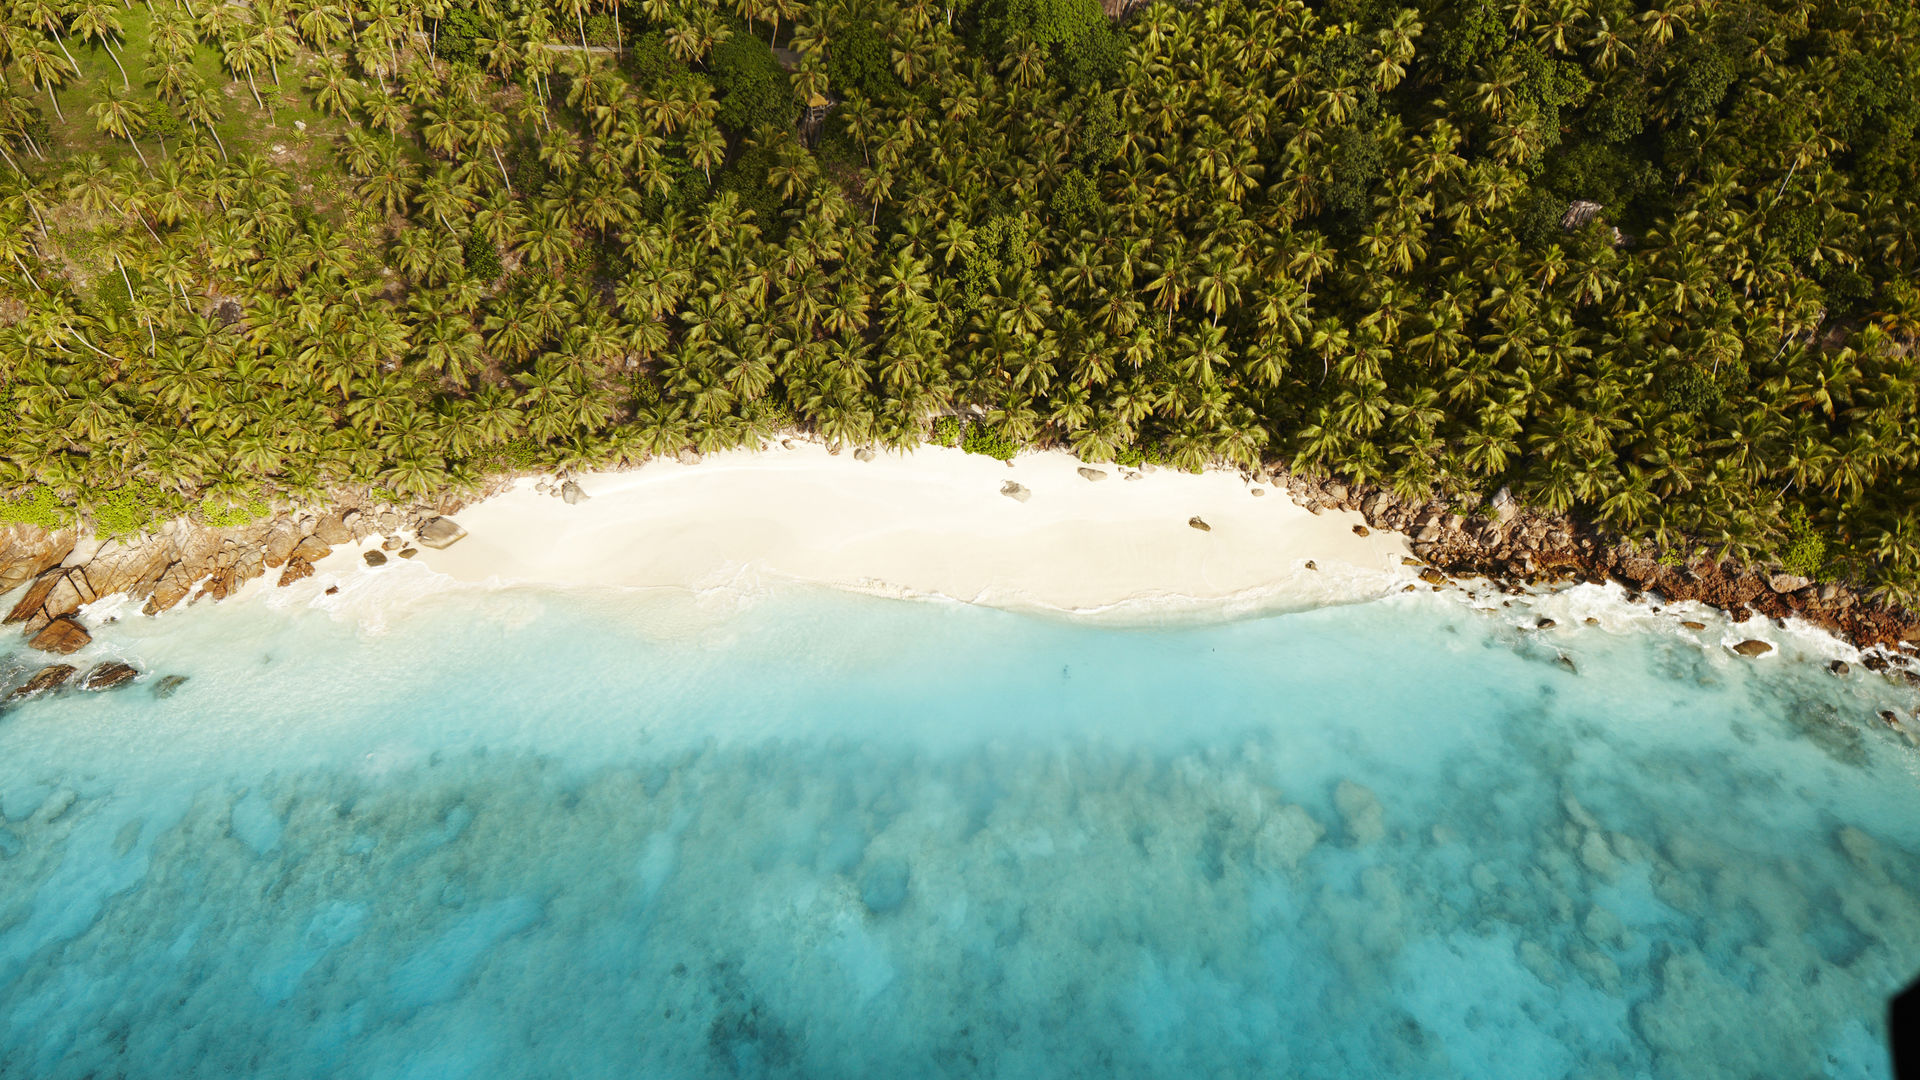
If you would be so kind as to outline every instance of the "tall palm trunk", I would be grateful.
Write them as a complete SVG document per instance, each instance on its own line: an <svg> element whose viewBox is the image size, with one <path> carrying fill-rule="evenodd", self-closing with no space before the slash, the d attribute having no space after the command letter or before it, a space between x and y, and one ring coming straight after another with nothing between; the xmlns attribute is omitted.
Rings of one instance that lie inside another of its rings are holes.
<svg viewBox="0 0 1920 1080"><path fill-rule="evenodd" d="M61 51L66 57L76 76L80 76L81 72L76 62L67 49L62 38L57 29L52 29L51 33Z"/></svg>
<svg viewBox="0 0 1920 1080"><path fill-rule="evenodd" d="M102 44L122 76L123 80L123 89L130 91L130 82L125 69L110 42L103 38Z"/></svg>
<svg viewBox="0 0 1920 1080"><path fill-rule="evenodd" d="M50 81L44 84L57 117L64 123L64 116L58 104L53 86Z"/></svg>

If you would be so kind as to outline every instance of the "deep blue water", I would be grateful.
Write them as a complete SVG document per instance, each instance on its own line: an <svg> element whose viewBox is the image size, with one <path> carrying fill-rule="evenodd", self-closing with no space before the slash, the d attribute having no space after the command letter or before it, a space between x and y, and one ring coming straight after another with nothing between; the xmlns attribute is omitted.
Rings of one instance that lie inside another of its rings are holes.
<svg viewBox="0 0 1920 1080"><path fill-rule="evenodd" d="M1910 694L1869 674L1840 679L1790 655L1746 661L1684 633L1571 620L1542 632L1429 595L1211 625L1125 627L792 589L730 608L611 594L471 590L391 600L382 627L247 600L105 627L97 650L192 679L164 701L141 686L32 703L0 718L0 1069L6 1077L1622 1077L1885 1076L1883 999L1920 970L1920 754L1874 717Z"/></svg>

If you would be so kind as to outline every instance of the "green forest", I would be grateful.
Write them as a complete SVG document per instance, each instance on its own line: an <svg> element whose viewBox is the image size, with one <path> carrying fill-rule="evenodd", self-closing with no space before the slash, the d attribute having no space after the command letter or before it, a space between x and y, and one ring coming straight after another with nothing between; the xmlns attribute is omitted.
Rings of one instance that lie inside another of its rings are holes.
<svg viewBox="0 0 1920 1080"><path fill-rule="evenodd" d="M53 524L77 512L110 533L182 513L228 523L351 488L402 503L470 489L499 472L601 465L756 443L797 428L844 446L906 449L933 439L997 454L1060 446L1091 462L1285 467L1477 507L1503 486L1529 506L1575 514L1619 537L1852 580L1906 603L1920 584L1916 232L1920 225L1920 17L1913 4L1866 0L1159 0L1114 19L1093 0L427 0L148 0L0 0L0 518Z"/></svg>

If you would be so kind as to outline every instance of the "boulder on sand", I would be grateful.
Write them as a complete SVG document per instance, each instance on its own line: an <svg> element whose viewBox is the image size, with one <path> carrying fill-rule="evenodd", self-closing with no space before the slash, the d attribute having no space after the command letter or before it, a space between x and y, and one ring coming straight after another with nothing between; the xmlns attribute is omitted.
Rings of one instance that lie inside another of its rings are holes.
<svg viewBox="0 0 1920 1080"><path fill-rule="evenodd" d="M422 523L417 531L417 539L421 545L437 549L445 549L468 535L466 530L458 525L453 519L442 516L436 516Z"/></svg>
<svg viewBox="0 0 1920 1080"><path fill-rule="evenodd" d="M368 550L363 553L363 558L367 566L372 567L377 567L382 566L388 561L386 555L378 550Z"/></svg>
<svg viewBox="0 0 1920 1080"><path fill-rule="evenodd" d="M54 690L64 685L77 669L73 665L59 664L45 667L36 672L27 682L11 692L6 699L7 703L22 701Z"/></svg>
<svg viewBox="0 0 1920 1080"><path fill-rule="evenodd" d="M1189 519L1188 524L1193 529L1204 532L1211 532L1211 526L1200 517L1196 515Z"/></svg>
<svg viewBox="0 0 1920 1080"><path fill-rule="evenodd" d="M1031 491L1024 486L1012 481L1005 481L1000 489L1000 494L1012 498L1019 502L1026 503L1031 497Z"/></svg>
<svg viewBox="0 0 1920 1080"><path fill-rule="evenodd" d="M1106 479L1108 474L1105 471L1084 466L1077 469L1078 475L1091 482L1097 482Z"/></svg>
<svg viewBox="0 0 1920 1080"><path fill-rule="evenodd" d="M70 616L61 616L53 620L29 641L29 645L34 649L61 654L69 654L83 648L92 641L89 632Z"/></svg>
<svg viewBox="0 0 1920 1080"><path fill-rule="evenodd" d="M80 681L80 689L88 691L104 691L114 689L136 678L140 672L131 665L116 661L108 661L95 666Z"/></svg>
<svg viewBox="0 0 1920 1080"><path fill-rule="evenodd" d="M1773 651L1773 646L1769 643L1756 639L1748 639L1731 646L1733 652L1745 657L1757 657Z"/></svg>
<svg viewBox="0 0 1920 1080"><path fill-rule="evenodd" d="M575 505L590 498L575 481L569 480L561 484L560 493L563 500L567 505Z"/></svg>
<svg viewBox="0 0 1920 1080"><path fill-rule="evenodd" d="M296 581L313 575L313 565L303 558L295 557L288 561L277 583L277 587L286 587Z"/></svg>

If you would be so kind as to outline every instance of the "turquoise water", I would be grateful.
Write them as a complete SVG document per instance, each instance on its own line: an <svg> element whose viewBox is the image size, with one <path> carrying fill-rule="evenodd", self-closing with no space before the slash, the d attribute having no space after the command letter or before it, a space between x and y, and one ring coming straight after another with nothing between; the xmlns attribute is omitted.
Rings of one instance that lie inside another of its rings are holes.
<svg viewBox="0 0 1920 1080"><path fill-rule="evenodd" d="M30 703L0 721L0 1076L169 1077L1558 1077L1885 1076L1884 998L1920 970L1920 755L1873 715L1913 703L1879 677L1834 678L1813 663L1747 662L1678 634L1569 625L1534 632L1430 594L1224 624L1125 628L964 607L791 590L728 607L605 594L449 591L392 603L379 626L246 600L107 627L96 650L192 678L164 701L144 686Z"/></svg>

